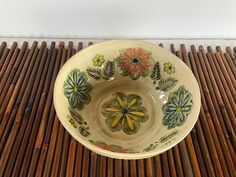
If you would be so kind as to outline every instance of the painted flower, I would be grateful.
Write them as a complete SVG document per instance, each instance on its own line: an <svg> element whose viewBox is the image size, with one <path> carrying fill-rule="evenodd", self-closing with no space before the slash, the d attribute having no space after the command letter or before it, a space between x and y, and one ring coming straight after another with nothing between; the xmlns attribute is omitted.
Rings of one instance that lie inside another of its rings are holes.
<svg viewBox="0 0 236 177"><path fill-rule="evenodd" d="M144 50L145 49L139 48L127 48L129 49L122 50L119 57L117 59L117 63L121 70L121 74L125 76L129 76L128 75L133 79L135 80L140 78L140 76L143 76L144 77L149 75L151 63L152 63L151 53Z"/></svg>
<svg viewBox="0 0 236 177"><path fill-rule="evenodd" d="M165 62L167 63L164 63L164 72L167 72L167 74L171 74L175 73L175 67L173 66L174 65L169 62Z"/></svg>
<svg viewBox="0 0 236 177"><path fill-rule="evenodd" d="M104 55L97 54L93 59L93 65L96 66L101 67L104 62L105 62Z"/></svg>
<svg viewBox="0 0 236 177"><path fill-rule="evenodd" d="M73 69L69 74L65 82L64 83L64 93L67 98L69 103L72 108L78 108L80 111L84 106L84 105L89 103L90 101L90 97L89 92L90 92L92 88L91 84L87 82L87 77L85 73L80 71L79 69Z"/></svg>
<svg viewBox="0 0 236 177"><path fill-rule="evenodd" d="M163 106L162 110L164 114L163 120L162 121L163 125L168 126L169 129L172 128L179 126L180 126L184 123L191 111L193 105L192 96L190 92L183 87L185 86L181 86L178 90L174 92L169 95L167 103Z"/></svg>
<svg viewBox="0 0 236 177"><path fill-rule="evenodd" d="M103 112L104 117L106 117L106 124L108 128L112 131L119 131L122 129L124 133L128 134L129 135L137 133L140 127L140 123L143 123L147 121L149 117L146 113L146 108L142 107L142 101L140 96L132 94L127 95L123 93L119 92L113 95L114 97L106 103L103 106L104 111Z"/></svg>

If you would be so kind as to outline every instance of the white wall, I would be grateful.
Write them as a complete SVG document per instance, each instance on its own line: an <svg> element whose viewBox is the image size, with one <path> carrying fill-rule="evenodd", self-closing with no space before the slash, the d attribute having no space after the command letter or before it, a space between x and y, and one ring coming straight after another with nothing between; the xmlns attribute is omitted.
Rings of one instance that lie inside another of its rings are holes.
<svg viewBox="0 0 236 177"><path fill-rule="evenodd" d="M236 38L236 0L145 0L20 0L16 1L12 0L0 0L0 36L5 37L9 36L14 37L36 37L91 38L118 38L122 37L143 38Z"/></svg>

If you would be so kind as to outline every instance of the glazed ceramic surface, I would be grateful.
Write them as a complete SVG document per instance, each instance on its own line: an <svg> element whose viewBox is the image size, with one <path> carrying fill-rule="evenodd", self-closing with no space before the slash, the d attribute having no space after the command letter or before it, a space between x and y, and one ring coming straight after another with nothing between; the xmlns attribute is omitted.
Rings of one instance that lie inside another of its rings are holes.
<svg viewBox="0 0 236 177"><path fill-rule="evenodd" d="M197 82L189 68L179 59L168 51L153 44L145 42L132 40L114 40L93 45L81 51L71 58L61 69L56 80L54 88L54 103L57 114L62 124L73 137L89 149L99 154L114 158L129 159L137 159L150 157L161 153L169 149L185 138L193 127L198 117L200 106L200 94Z"/></svg>

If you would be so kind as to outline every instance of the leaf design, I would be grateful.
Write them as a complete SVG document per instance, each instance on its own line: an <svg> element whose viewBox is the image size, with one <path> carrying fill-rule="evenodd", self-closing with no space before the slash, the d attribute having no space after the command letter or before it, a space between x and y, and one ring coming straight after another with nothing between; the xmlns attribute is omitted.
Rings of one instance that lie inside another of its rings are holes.
<svg viewBox="0 0 236 177"><path fill-rule="evenodd" d="M178 80L172 77L165 77L167 78L162 78L159 82L159 89L162 91L166 92L173 88L177 83Z"/></svg>
<svg viewBox="0 0 236 177"><path fill-rule="evenodd" d="M154 83L155 85L156 81L160 79L160 66L159 62L156 62L153 68L150 76L153 81L154 79Z"/></svg>
<svg viewBox="0 0 236 177"><path fill-rule="evenodd" d="M83 118L73 109L69 107L69 110L71 115L78 124L81 125L83 122Z"/></svg>
<svg viewBox="0 0 236 177"><path fill-rule="evenodd" d="M104 79L108 80L112 77L114 76L115 72L115 65L114 61L107 61L104 65L102 72L102 75Z"/></svg>
<svg viewBox="0 0 236 177"><path fill-rule="evenodd" d="M179 131L174 131L170 133L161 137L159 141L161 143L163 143L173 138L178 132Z"/></svg>
<svg viewBox="0 0 236 177"><path fill-rule="evenodd" d="M88 130L88 127L80 126L79 129L80 134L85 137L86 137L91 134L89 132Z"/></svg>
<svg viewBox="0 0 236 177"><path fill-rule="evenodd" d="M101 79L102 75L101 74L101 69L93 68L88 68L87 71L88 75L92 78L96 80L97 80Z"/></svg>

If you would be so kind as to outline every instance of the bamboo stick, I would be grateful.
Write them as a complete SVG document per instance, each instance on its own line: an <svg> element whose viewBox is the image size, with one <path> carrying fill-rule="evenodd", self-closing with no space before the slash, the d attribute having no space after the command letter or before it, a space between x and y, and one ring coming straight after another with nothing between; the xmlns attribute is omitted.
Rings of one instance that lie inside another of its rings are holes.
<svg viewBox="0 0 236 177"><path fill-rule="evenodd" d="M212 163L210 156L210 154L207 147L206 142L208 142L210 147L212 144L212 139L211 135L207 136L209 132L209 128L206 127L208 127L205 120L200 120L200 115L199 117L199 121L196 122L196 125L195 125L198 137L198 141L202 151L204 160L206 166L207 172L209 176L215 176L215 175ZM189 57L192 68L192 70L200 86L200 79L199 75L197 71L197 67L194 61L194 57L192 52L189 52ZM202 94L202 87L200 87L200 90ZM200 122L201 121L203 126L203 130ZM206 138L204 135L205 131L206 133ZM217 170L221 170L221 174L222 172L221 168ZM215 151L215 147L213 146L214 151ZM204 108L207 109L207 108L208 107ZM203 132L204 129L204 134ZM202 101L204 101L203 99Z"/></svg>
<svg viewBox="0 0 236 177"><path fill-rule="evenodd" d="M18 80L13 92L12 97L11 95L9 103L7 106L4 116L4 118L0 127L1 127L0 132L0 155L3 150L5 143L7 139L8 134L9 134L11 129L10 128L12 125L14 121L14 118L18 110L16 109L18 109L21 102L21 98L23 97L25 89L26 89L29 78L30 80L30 75L32 70L33 70L35 74L36 70L36 67L34 70L34 63L37 57L38 51L38 49L36 49L33 56L28 69L24 76L24 77L23 83L20 82L20 80ZM36 63L39 64L39 62Z"/></svg>
<svg viewBox="0 0 236 177"><path fill-rule="evenodd" d="M36 166L41 148L41 147L43 143L43 139L45 134L48 118L48 113L49 115L53 115L54 111L52 100L53 94L54 81L55 81L57 74L57 72L54 72L53 75L51 82L52 82L49 89L49 93L47 97L47 100L43 114L40 124L39 131L37 135L36 142L34 148L34 150L30 166L28 174L28 176L34 176ZM59 44L59 48L56 61L55 67L58 68L60 63L62 52L64 45L63 41ZM57 71L56 69L55 71ZM50 114L49 113L50 111Z"/></svg>
<svg viewBox="0 0 236 177"><path fill-rule="evenodd" d="M191 132L193 142L195 149L196 154L198 163L199 164L199 168L201 172L201 176L203 177L207 177L207 173L203 158L203 157L200 146L198 140L197 136L197 132L196 129L193 129ZM197 124L200 122L196 121L198 122Z"/></svg>
<svg viewBox="0 0 236 177"><path fill-rule="evenodd" d="M33 125L34 117L36 118L36 112L38 108L39 107L37 106L42 107L41 101L41 97L40 96L42 93L45 80L49 80L51 76L47 76L47 79L46 76L48 70L50 59L52 53L52 49L51 48L54 46L51 46L49 51L49 53L47 56L46 62L44 66L44 70L41 76L40 84L39 85L35 99L36 100L31 100L31 97L27 106L27 110L25 113L24 118L22 123L24 126L24 121L25 123L27 119L27 125L26 130L23 125L20 128L20 133L21 131L25 131L24 134L24 136L22 137L20 136L21 132L18 136L17 139L20 138L19 142L20 141L22 142L20 148L17 159L16 158L15 166L12 173L12 176L19 176L19 174L25 151L26 151L27 143L30 135L33 134L34 128L32 132L31 130ZM31 112L30 113L31 107L33 107ZM47 51L47 49L44 50ZM22 138L24 139L22 140L21 140Z"/></svg>
<svg viewBox="0 0 236 177"><path fill-rule="evenodd" d="M231 124L229 120L229 116L233 116L234 115L232 111L230 111L231 109L232 108L226 105L230 105L229 101L227 97L226 93L223 88L222 84L220 80L216 79L218 76L216 69L211 61L212 61L211 55L209 54L206 55L204 50L201 46L200 49L202 56L200 56L200 58L202 62L203 67L206 74L206 70L208 70L210 75L206 77L208 84L210 87L212 82L213 89L212 87L210 92L212 95L214 106L216 107L216 111L219 110L221 110L222 114L224 117L224 119L223 118L219 112L217 112L218 117L219 116L221 123L222 128L225 132L226 130L225 126L226 125L228 131L234 131ZM230 109L229 112L230 114L228 115L226 108L229 109ZM214 93L216 96L216 98L214 98ZM210 77L211 81L210 83L209 77ZM225 124L224 125L224 120L225 122ZM225 101L225 105L224 103Z"/></svg>
<svg viewBox="0 0 236 177"><path fill-rule="evenodd" d="M236 77L236 68L234 64L232 59L231 58L229 53L227 52L225 52L224 55L232 72L232 73L234 76L235 79Z"/></svg>
<svg viewBox="0 0 236 177"><path fill-rule="evenodd" d="M231 58L232 63L233 61L234 66L236 66L236 56L232 49L230 47L226 47L226 49L229 54Z"/></svg>
<svg viewBox="0 0 236 177"><path fill-rule="evenodd" d="M47 50L45 47L42 58L40 62L35 80L33 84L32 92L31 92L29 100L26 106L21 125L20 124L19 130L17 134L13 145L11 146L15 148L13 148L8 159L8 162L5 174L10 176L11 172L12 174L12 169L19 151L24 133L25 130L29 120L29 116L32 110L32 106L34 101L36 101L35 98L37 95L38 90L36 89L40 88L38 86L40 83L43 70L46 72L44 69L44 65L47 55Z"/></svg>
<svg viewBox="0 0 236 177"><path fill-rule="evenodd" d="M12 83L12 78L14 75L15 74L13 70L13 75L11 75L10 79L9 76L10 74L15 61L16 60L19 53L20 49L16 48L18 49L15 49L15 50L10 60L11 60L8 65L5 71L6 72L2 74L0 85L0 92L1 98L3 101L5 97L3 96L6 95L6 92L2 93L4 87L6 91L7 90L8 90L10 83L11 81ZM6 85L7 80L8 82ZM21 57L20 59L22 59Z"/></svg>
<svg viewBox="0 0 236 177"><path fill-rule="evenodd" d="M22 69L22 71L19 69L18 71L20 72L16 73L16 74L6 94L7 95L1 95L0 98L0 107L1 105L0 113L0 117L1 121L2 119L4 113L4 111L7 115L11 113L9 112L5 111L7 107L12 107L15 99L16 99L18 93L22 83L24 80L25 75L30 63L30 61L33 56L35 49L37 45L37 42L34 42L30 50L30 52ZM9 106L8 103L11 98L11 103ZM8 55L9 56L11 55L11 51L10 51ZM15 50L13 46L12 45L11 50L13 49ZM7 110L11 110L10 108ZM4 120L8 121L6 119L6 118ZM5 61L4 65L6 63Z"/></svg>
<svg viewBox="0 0 236 177"><path fill-rule="evenodd" d="M1 67L0 74L0 81L1 81L5 72L7 68L9 63L11 62L11 58L13 54L16 49L18 50L20 49L17 49L17 44L18 43L14 42L13 43L10 50L4 63L5 64L1 63L0 64L0 69Z"/></svg>
<svg viewBox="0 0 236 177"><path fill-rule="evenodd" d="M144 177L145 175L145 170L144 172L145 169L144 164L144 160L142 159L138 160L137 161L138 169L137 167L138 172L138 176L140 177Z"/></svg>
<svg viewBox="0 0 236 177"><path fill-rule="evenodd" d="M151 158L147 158L146 160L145 158L145 163L146 165L144 169L146 169L145 172L146 170L146 175L144 176L153 177L154 177L154 169L153 171L154 168L153 163L153 159Z"/></svg>
<svg viewBox="0 0 236 177"><path fill-rule="evenodd" d="M173 147L173 152L175 163L177 176L180 177L184 177L183 169L181 161L179 149L179 145L177 145Z"/></svg>
<svg viewBox="0 0 236 177"><path fill-rule="evenodd" d="M76 149L76 143L77 143L75 139L73 138L71 138L71 140L70 144L68 157L69 157L71 158L68 158L67 167L66 176L68 177L72 177L73 175L74 170L72 169L74 169L75 153L74 153ZM71 157L69 156L73 156Z"/></svg>
<svg viewBox="0 0 236 177"><path fill-rule="evenodd" d="M115 175L113 176L118 177L123 177L122 172L122 163L121 159L115 159L114 163L115 161L114 165L115 169L114 167Z"/></svg>
<svg viewBox="0 0 236 177"><path fill-rule="evenodd" d="M220 158L223 161L225 161L222 151L220 147L219 141L213 124L211 116L207 108L207 102L209 105L209 107L213 117L216 118L217 116L216 112L210 97L209 92L203 73L196 50L194 46L191 46L195 59L195 61L201 81L200 89L202 96L202 104L204 109L205 115L202 114L204 113L199 113L203 115L199 117L201 118L204 116L206 117L207 123L205 124L201 123L206 127L202 130L211 131L211 134L209 131L209 135L212 135L212 137L215 143L217 143L215 147L213 144L213 142L211 142L211 138L210 137L209 145L212 146L213 149L216 149L217 153L213 154L212 158L214 158L218 159L216 160L213 159L212 161L215 168L215 170L220 170L215 174L219 176L222 171L221 172L221 167L224 173L224 175L227 175L228 177L227 170L225 167L225 164L222 164L223 166L220 166L217 160ZM206 96L207 101L206 103L205 97ZM205 122L205 118L203 118L204 120ZM205 96L204 94L205 92Z"/></svg>
<svg viewBox="0 0 236 177"><path fill-rule="evenodd" d="M161 159L162 168L163 174L164 177L170 177L170 171L168 163L168 160L166 152L165 152L160 155Z"/></svg>
<svg viewBox="0 0 236 177"><path fill-rule="evenodd" d="M135 160L131 160L130 163L130 173L132 177L137 177L138 176L137 173L137 163L136 165L137 161Z"/></svg>
<svg viewBox="0 0 236 177"><path fill-rule="evenodd" d="M234 87L236 90L236 81L235 77L236 73L233 74L232 70L231 72L231 67L229 65L225 56L224 55L222 50L220 46L217 46L216 49L217 50L219 54L221 59L221 63L224 65L220 67L223 68L221 69L225 68L227 73L228 73L229 77L230 78L232 83L235 84Z"/></svg>
<svg viewBox="0 0 236 177"><path fill-rule="evenodd" d="M107 176L109 177L110 176L114 176L114 168L113 170L114 163L114 159L110 158L108 158L107 169Z"/></svg>
<svg viewBox="0 0 236 177"><path fill-rule="evenodd" d="M100 156L100 171L99 172L100 176L104 176L105 177L106 176L107 166L107 158L103 156Z"/></svg>
<svg viewBox="0 0 236 177"><path fill-rule="evenodd" d="M123 172L124 176L125 177L129 177L130 175L129 171L130 173L129 161L128 160L123 160L123 164L124 174Z"/></svg>
<svg viewBox="0 0 236 177"><path fill-rule="evenodd" d="M214 64L217 69L219 75L220 81L221 79L225 92L226 90L227 95L230 100L229 100L232 107L236 106L235 105L234 103L236 102L236 94L235 89L232 83L230 82L229 81L229 75L225 72L227 72L225 68L223 66L222 68L219 66L222 66L222 62L220 58L219 53L214 53L214 52L210 46L207 47L209 48L207 48L215 64ZM234 102L232 102L230 98L233 98ZM236 113L235 114L236 111L234 111L235 115Z"/></svg>
<svg viewBox="0 0 236 177"><path fill-rule="evenodd" d="M6 48L3 53L1 58L0 59L0 72L1 70L1 69L4 64L5 60L6 60L10 50L9 48Z"/></svg>
<svg viewBox="0 0 236 177"><path fill-rule="evenodd" d="M57 140L57 137L59 129L59 121L57 116L55 116L54 121L54 122L51 135L50 141L49 141L45 143L50 143L46 159L45 166L43 173L43 177L50 176L51 166L53 165L52 162L53 157L55 149L56 141L58 141L61 143L59 144L58 144L57 148L62 149L60 148L62 143L61 144L62 138L61 140ZM62 56L61 60L60 67L61 68L65 62L66 58L66 53L67 53L66 49L63 48ZM59 164L58 162L58 158L56 162L55 160L55 163ZM56 156L57 158L59 154L57 152ZM58 139L60 138L59 136Z"/></svg>
<svg viewBox="0 0 236 177"><path fill-rule="evenodd" d="M50 114L48 118L47 126L44 139L43 141L43 145L41 146L45 147L45 151L41 151L38 163L37 165L36 176L49 176L51 164L49 162L52 158L54 152L54 148L56 141L56 136L58 129L59 125L59 121L56 115L55 116L55 111L53 107L50 111ZM62 67L65 61L65 53L63 57L63 52L62 55L61 55L58 53L59 56L56 57L58 58L61 56L60 63L60 68ZM45 164L45 161L47 160L47 164ZM46 158L47 155L47 159ZM52 136L54 137L51 137Z"/></svg>
<svg viewBox="0 0 236 177"><path fill-rule="evenodd" d="M97 175L97 167L98 163L96 162L98 162L97 158L98 160L98 155L96 153L92 152L91 153L91 158L90 156L91 160L90 167L91 165L90 170L90 176L92 177L96 177Z"/></svg>
<svg viewBox="0 0 236 177"><path fill-rule="evenodd" d="M82 173L82 175L84 177L89 177L89 166L90 160L89 156L90 152L87 148L84 148L84 152L83 156L84 154L83 158L84 156L83 160Z"/></svg>
<svg viewBox="0 0 236 177"><path fill-rule="evenodd" d="M24 78L24 81L20 89L20 91L18 90L15 92L17 95L16 103L15 104L20 106L14 106L11 114L8 121L6 129L2 137L0 145L5 145L3 152L4 156L2 156L0 163L1 164L0 177L3 172L9 155L15 138L19 129L24 113L24 111L30 96L30 91L32 91L33 84L35 80L35 76L36 76L44 48L45 48L45 46L41 46L40 50L40 54L41 56L38 56L38 49L35 50L33 57L31 61L28 69ZM14 97L11 97L10 103L7 108L7 109L12 108L12 104L11 101L14 100ZM9 131L11 126L12 127L11 131ZM0 146L0 149L3 149L2 146ZM14 119L15 116L15 121Z"/></svg>
<svg viewBox="0 0 236 177"><path fill-rule="evenodd" d="M155 175L159 177L160 177L164 176L162 174L162 163L161 162L160 155L154 157L155 171Z"/></svg>
<svg viewBox="0 0 236 177"><path fill-rule="evenodd" d="M54 84L51 81L51 77L57 73L57 68L55 64L56 60L57 53L57 49L53 49L53 52L50 59L51 59L50 65L47 74L49 77L50 78L46 80L43 91L41 95L39 106L37 111L35 119L32 130L30 135L30 139L28 141L28 145L26 150L25 153L26 154L23 161L23 165L20 174L20 176L26 176L28 171L25 169L28 169L30 164L29 164L31 159L32 153L35 143L37 136L37 134L42 116L45 107L46 99L49 93L49 86Z"/></svg>
<svg viewBox="0 0 236 177"><path fill-rule="evenodd" d="M25 52L28 44L27 42L23 42L23 44L20 50L18 48L14 51L13 56L10 61L8 66L4 74L0 83L0 95L3 89L3 87L9 86L11 81L12 81L13 78L18 67L19 66Z"/></svg>
<svg viewBox="0 0 236 177"><path fill-rule="evenodd" d="M76 157L75 166L75 176L81 176L82 170L83 155L83 146L79 143L77 143Z"/></svg>
<svg viewBox="0 0 236 177"><path fill-rule="evenodd" d="M2 56L2 54L3 54L5 49L7 45L8 44L4 41L1 42L0 51L0 60Z"/></svg>

